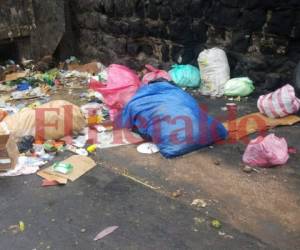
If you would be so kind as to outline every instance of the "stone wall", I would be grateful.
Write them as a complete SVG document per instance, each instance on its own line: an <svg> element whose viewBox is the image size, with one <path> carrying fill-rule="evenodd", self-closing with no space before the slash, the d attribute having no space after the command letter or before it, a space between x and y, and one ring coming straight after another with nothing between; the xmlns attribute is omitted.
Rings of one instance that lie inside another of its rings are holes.
<svg viewBox="0 0 300 250"><path fill-rule="evenodd" d="M243 1L235 0L69 0L73 18L73 26L76 35L79 56L86 60L97 59L107 64L112 63L124 63L133 68L139 68L145 63L150 63L163 67L167 67L173 63L189 63L196 64L199 52L206 48L217 46L222 47L227 51L232 71L232 76L241 76L248 75L262 88L268 88L276 83L290 81L297 61L300 59L300 0L247 0Z"/></svg>
<svg viewBox="0 0 300 250"><path fill-rule="evenodd" d="M0 0L0 53L0 60L13 59L17 61L21 60L22 58L33 59L39 59L46 55L51 55L55 52L65 33L65 21L66 17L64 9L65 2L60 0L24 0L20 1L12 0Z"/></svg>

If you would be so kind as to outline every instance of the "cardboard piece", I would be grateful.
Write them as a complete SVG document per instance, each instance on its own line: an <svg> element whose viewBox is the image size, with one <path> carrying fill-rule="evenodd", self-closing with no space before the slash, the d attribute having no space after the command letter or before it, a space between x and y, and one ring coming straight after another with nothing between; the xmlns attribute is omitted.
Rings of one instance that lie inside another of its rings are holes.
<svg viewBox="0 0 300 250"><path fill-rule="evenodd" d="M9 74L5 76L5 81L12 81L17 80L17 79L26 77L27 73L28 72L23 71L25 72L17 72Z"/></svg>
<svg viewBox="0 0 300 250"><path fill-rule="evenodd" d="M232 121L225 122L223 124L229 133L229 139L239 140L251 134L258 132L266 131L273 128L280 126L290 126L300 122L300 117L295 115L291 115L283 118L270 118L260 113L252 113L254 114L247 115Z"/></svg>
<svg viewBox="0 0 300 250"><path fill-rule="evenodd" d="M87 72L94 75L99 73L106 68L100 63L98 62L93 62L86 64L82 65L78 64L69 64L68 66L68 70L72 71L73 70L80 72L84 72L83 73Z"/></svg>
<svg viewBox="0 0 300 250"><path fill-rule="evenodd" d="M51 166L45 169L38 172L37 174L47 180L52 181L56 181L61 184L66 184L69 180L73 182L90 170L96 166L96 164L94 160L88 157L79 155L75 155L70 157L63 161L61 162L64 163L68 163L73 165L73 171L68 174L62 174L54 171Z"/></svg>
<svg viewBox="0 0 300 250"><path fill-rule="evenodd" d="M19 153L18 148L13 136L10 134L7 128L1 124L0 125L0 171L5 171L13 169L16 165L18 160Z"/></svg>

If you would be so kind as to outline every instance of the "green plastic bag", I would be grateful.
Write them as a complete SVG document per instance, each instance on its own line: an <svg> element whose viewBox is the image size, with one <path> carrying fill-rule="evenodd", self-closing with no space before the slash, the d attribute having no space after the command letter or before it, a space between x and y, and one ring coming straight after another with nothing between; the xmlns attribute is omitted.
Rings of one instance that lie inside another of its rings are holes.
<svg viewBox="0 0 300 250"><path fill-rule="evenodd" d="M250 95L254 90L255 88L253 84L253 81L247 77L242 77L240 78L234 78L228 81L225 85L225 91L224 95L229 96L240 96L242 97Z"/></svg>
<svg viewBox="0 0 300 250"><path fill-rule="evenodd" d="M169 71L172 81L174 81L176 85L180 86L181 87L185 87L196 88L200 86L201 80L200 73L199 69L191 65L173 65L171 70Z"/></svg>

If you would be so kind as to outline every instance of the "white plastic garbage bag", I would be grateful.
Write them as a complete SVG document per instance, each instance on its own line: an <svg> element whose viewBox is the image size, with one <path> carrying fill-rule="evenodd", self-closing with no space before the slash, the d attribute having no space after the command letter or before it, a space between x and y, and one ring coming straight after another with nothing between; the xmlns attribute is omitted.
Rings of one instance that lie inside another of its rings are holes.
<svg viewBox="0 0 300 250"><path fill-rule="evenodd" d="M227 56L224 50L217 48L213 48L211 49L205 50L201 52L198 58L198 61L201 74L202 81L201 90L202 94L207 95L220 97L220 96L224 95L224 90L225 84L230 78L230 69L228 61Z"/></svg>

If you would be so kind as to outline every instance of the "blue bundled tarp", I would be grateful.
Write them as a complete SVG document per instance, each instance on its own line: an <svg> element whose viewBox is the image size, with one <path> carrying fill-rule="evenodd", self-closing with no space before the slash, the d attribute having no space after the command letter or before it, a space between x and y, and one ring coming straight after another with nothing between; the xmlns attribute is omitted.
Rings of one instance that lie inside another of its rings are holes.
<svg viewBox="0 0 300 250"><path fill-rule="evenodd" d="M226 139L228 133L222 124L202 110L194 98L184 91L168 82L162 82L154 83L141 87L125 107L122 114L122 127L126 127L135 130L145 138L151 140L159 147L161 154L167 158L176 157L213 144L218 141Z"/></svg>

